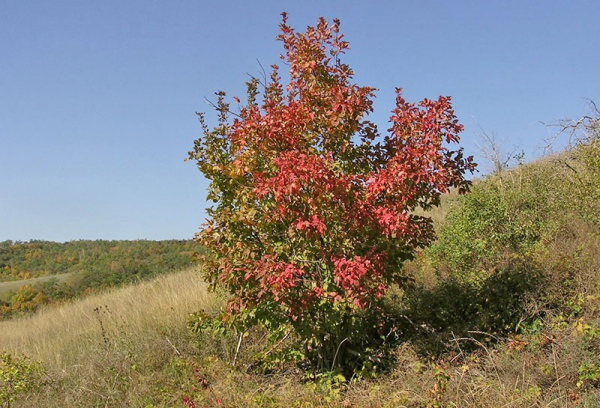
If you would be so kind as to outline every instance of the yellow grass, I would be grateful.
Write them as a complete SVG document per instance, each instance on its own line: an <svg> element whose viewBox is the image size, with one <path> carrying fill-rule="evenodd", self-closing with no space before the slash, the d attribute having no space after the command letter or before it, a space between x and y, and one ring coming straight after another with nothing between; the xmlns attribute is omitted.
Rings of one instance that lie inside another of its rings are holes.
<svg viewBox="0 0 600 408"><path fill-rule="evenodd" d="M186 319L189 313L202 309L212 309L218 306L214 298L206 292L206 285L201 279L197 270L191 269L185 271L163 276L155 280L93 296L68 304L44 309L32 316L19 319L0 322L0 349L11 353L26 354L32 358L41 361L51 369L66 370L85 361L93 347L104 347L103 343L125 338L136 339L141 343L145 342L151 337L159 337L170 347L169 341L176 341L168 337L174 328L186 332Z"/></svg>
<svg viewBox="0 0 600 408"><path fill-rule="evenodd" d="M0 322L0 350L16 355L23 354L41 362L48 372L46 386L20 399L21 406L33 407L42 406L80 407L85 406L150 406L143 400L149 395L153 401L160 401L159 406L177 406L184 391L176 383L186 381L184 369L172 369L172 364L182 364L197 351L196 341L187 328L187 319L190 313L203 309L215 313L221 306L221 302L207 292L207 285L203 282L197 269L193 268L181 272L165 275L154 280L96 295L67 304L46 308L29 317ZM163 385L171 380L177 382L164 389Z"/></svg>

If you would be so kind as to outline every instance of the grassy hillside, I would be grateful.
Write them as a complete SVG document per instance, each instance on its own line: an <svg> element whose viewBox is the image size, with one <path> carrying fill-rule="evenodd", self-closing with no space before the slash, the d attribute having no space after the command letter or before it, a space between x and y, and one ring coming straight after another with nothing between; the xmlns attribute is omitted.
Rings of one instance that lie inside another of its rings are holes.
<svg viewBox="0 0 600 408"><path fill-rule="evenodd" d="M41 362L46 371L34 379L33 388L13 402L13 407L176 407L191 399L197 406L256 407L366 407L439 406L447 394L465 406L502 406L487 404L489 400L506 403L510 406L530 406L538 397L535 379L540 373L530 371L536 363L532 356L520 361L512 349L485 350L464 356L454 355L441 360L434 360L419 355L413 344L407 343L398 348L396 362L388 373L378 378L344 383L328 377L310 381L291 366L275 373L254 373L248 370L252 355L269 352L259 333L249 335L234 368L235 339L225 335L192 336L185 326L189 311L203 309L211 312L222 306L216 298L207 295L196 271L189 270L102 295L92 296L72 304L43 310L32 316L0 323L0 348L16 356L25 354Z"/></svg>
<svg viewBox="0 0 600 408"><path fill-rule="evenodd" d="M48 371L41 381L44 386L24 399L23 406L67 406L71 407L126 406L136 400L137 406L145 406L146 393L156 393L161 406L174 406L181 398L177 386L162 393L163 382L168 384L182 377L171 378L170 370L177 370L177 364L186 364L181 355L194 356L194 340L186 329L186 318L192 310L219 308L219 302L207 295L205 286L199 278L197 271L191 269L101 295L95 295L70 304L42 309L36 315L0 322L0 349L15 355L26 354L33 359L41 361Z"/></svg>
<svg viewBox="0 0 600 408"><path fill-rule="evenodd" d="M74 274L72 273L66 273L64 274L60 274L41 277L22 280L0 282L0 301L8 301L13 294L18 291L19 288L25 285L35 286L37 284L51 281L55 279L59 282L68 282L70 278L72 278Z"/></svg>
<svg viewBox="0 0 600 408"><path fill-rule="evenodd" d="M446 197L445 206L435 214L439 241L406 267L414 277L413 285L404 291L394 290L387 297L395 324L389 338L395 338L393 358L384 360L365 352L365 370L351 379L333 373L313 377L277 354L286 343L268 344L260 327L243 335L207 327L194 334L186 327L216 313L224 305L218 296L208 294L197 270L191 269L54 308L45 308L33 316L0 322L0 352L7 351L13 357L3 366L22 364L21 378L28 391L16 396L12 406L111 407L538 407L599 407L600 401L600 165L598 144L583 143L571 152L538 161L478 182L466 197ZM0 379L0 394L9 388ZM19 360L24 353L33 360Z"/></svg>
<svg viewBox="0 0 600 408"><path fill-rule="evenodd" d="M5 241L0 243L0 319L9 318L34 311L41 305L72 299L92 292L116 287L150 278L174 270L178 270L191 264L198 247L196 243L190 240L149 241L145 240L127 241L89 241L81 240L62 243L42 241L19 242Z"/></svg>

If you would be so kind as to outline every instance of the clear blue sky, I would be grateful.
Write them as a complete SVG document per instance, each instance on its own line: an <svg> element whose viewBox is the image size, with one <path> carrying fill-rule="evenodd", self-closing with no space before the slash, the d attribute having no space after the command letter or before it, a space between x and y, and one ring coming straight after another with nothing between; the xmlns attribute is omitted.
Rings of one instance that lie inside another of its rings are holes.
<svg viewBox="0 0 600 408"><path fill-rule="evenodd" d="M507 146L520 145L530 159L541 153L536 149L551 132L540 123L584 114L588 97L600 103L600 1L386 1L94 1L28 1L6 0L0 2L0 240L152 239L191 238L205 217L207 183L192 163L183 161L200 131L194 111L211 111L203 100L219 90L242 96L247 73L260 74L257 58L265 66L278 62L281 45L275 41L282 11L288 11L291 25L299 30L315 23L318 17L339 18L351 48L345 61L355 69L357 83L380 88L373 118L383 130L392 107L394 86L402 86L409 101L451 94L458 117L466 127L462 140L469 154L478 154L474 146L481 128L507 141Z"/></svg>

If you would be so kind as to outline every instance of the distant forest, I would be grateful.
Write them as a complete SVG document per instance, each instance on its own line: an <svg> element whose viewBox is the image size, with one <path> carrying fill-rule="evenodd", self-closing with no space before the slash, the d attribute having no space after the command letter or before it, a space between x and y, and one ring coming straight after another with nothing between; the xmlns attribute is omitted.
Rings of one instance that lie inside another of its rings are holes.
<svg viewBox="0 0 600 408"><path fill-rule="evenodd" d="M132 241L80 240L62 243L43 241L16 242L10 241L0 242L0 319L33 311L41 305L80 296L92 292L142 280L167 272L184 268L192 263L199 249L198 244L191 240L172 240L158 241L138 240ZM25 280L42 277L46 278L25 282ZM16 290L7 290L10 284ZM21 286L16 281L23 281Z"/></svg>

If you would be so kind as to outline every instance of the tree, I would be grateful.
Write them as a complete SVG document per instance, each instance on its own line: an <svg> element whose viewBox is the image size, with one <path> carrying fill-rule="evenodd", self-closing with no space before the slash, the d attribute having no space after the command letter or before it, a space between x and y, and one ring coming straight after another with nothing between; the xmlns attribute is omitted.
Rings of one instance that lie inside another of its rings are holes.
<svg viewBox="0 0 600 408"><path fill-rule="evenodd" d="M356 320L365 310L374 315L382 310L383 296L392 283L403 285L407 280L401 269L402 264L434 239L432 219L414 214L417 208L427 209L440 204L440 195L452 188L465 192L471 183L463 176L475 167L471 157L464 157L461 149L451 150L448 146L458 143L463 126L458 123L447 96L414 104L406 102L399 87L387 135L382 137L376 125L368 120L375 89L352 84L353 70L340 59L348 48L336 19L332 25L322 18L304 33L298 33L289 26L285 12L277 39L283 43L285 54L280 56L289 69L289 84L283 86L277 65L273 65L269 80L253 78L247 83L247 102L234 98L238 108L234 113L222 92L217 93L218 126L211 130L199 113L203 134L188 156L210 182L208 197L215 204L207 210L209 218L195 238L207 248L203 261L204 276L213 288L223 287L231 294L222 320L243 329L258 323L281 337L293 328L304 356L320 371L340 368L347 351L356 338Z"/></svg>

